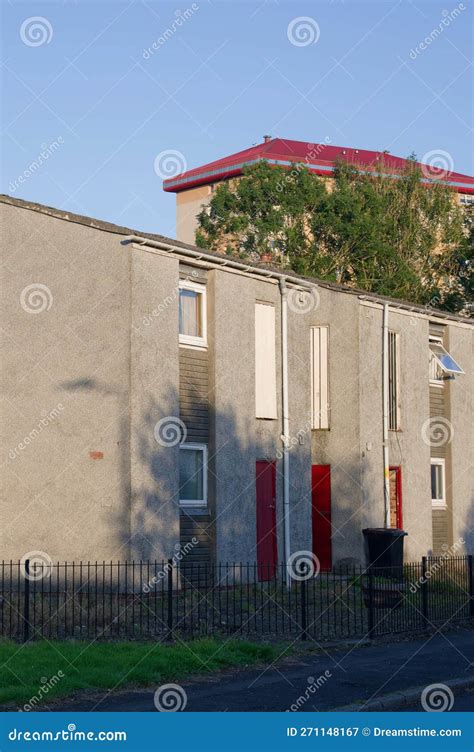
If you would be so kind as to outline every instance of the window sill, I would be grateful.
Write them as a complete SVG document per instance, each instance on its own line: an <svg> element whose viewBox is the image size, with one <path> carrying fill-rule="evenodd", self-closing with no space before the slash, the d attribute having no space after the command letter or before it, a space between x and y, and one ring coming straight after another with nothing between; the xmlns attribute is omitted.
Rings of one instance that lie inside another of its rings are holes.
<svg viewBox="0 0 474 752"><path fill-rule="evenodd" d="M205 506L192 506L180 504L180 513L184 515L193 516L203 516L210 517L210 511L207 505Z"/></svg>
<svg viewBox="0 0 474 752"><path fill-rule="evenodd" d="M447 508L447 504L443 503L441 503L433 502L432 500L432 509L435 510L446 511L448 507Z"/></svg>
<svg viewBox="0 0 474 752"><path fill-rule="evenodd" d="M208 347L207 343L200 343L202 344L180 341L179 343L179 347L182 348L197 350L203 351L207 351Z"/></svg>

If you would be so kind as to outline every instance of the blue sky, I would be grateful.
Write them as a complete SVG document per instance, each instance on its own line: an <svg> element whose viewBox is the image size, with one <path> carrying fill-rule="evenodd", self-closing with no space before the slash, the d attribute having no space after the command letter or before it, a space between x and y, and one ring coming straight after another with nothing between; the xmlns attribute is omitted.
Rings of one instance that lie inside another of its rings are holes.
<svg viewBox="0 0 474 752"><path fill-rule="evenodd" d="M337 145L390 151L396 155L442 153L457 171L473 175L472 2L381 2L252 0L248 2L139 0L119 1L59 0L55 2L2 0L2 192L141 229L173 236L175 232L174 194L164 194L156 158L164 152L178 152L178 163L191 168L259 142L264 133L316 143L327 139ZM161 164L173 169L174 159L157 161ZM37 170L29 167L45 153Z"/></svg>

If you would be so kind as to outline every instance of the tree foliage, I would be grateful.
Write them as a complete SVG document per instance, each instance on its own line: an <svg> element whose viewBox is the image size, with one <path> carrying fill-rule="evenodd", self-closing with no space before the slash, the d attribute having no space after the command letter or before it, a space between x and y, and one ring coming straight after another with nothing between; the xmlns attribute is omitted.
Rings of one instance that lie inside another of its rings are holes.
<svg viewBox="0 0 474 752"><path fill-rule="evenodd" d="M270 257L273 262L304 274L361 288L367 291L410 300L417 303L466 311L472 296L473 232L472 223L455 201L452 189L437 181L426 186L413 158L409 159L405 171L390 180L382 163L375 172L362 174L356 167L341 163L336 166L333 180L327 181L311 173L301 164L291 170L261 162L244 170L244 176L237 181L220 183L209 204L198 215L197 245L256 261Z"/></svg>

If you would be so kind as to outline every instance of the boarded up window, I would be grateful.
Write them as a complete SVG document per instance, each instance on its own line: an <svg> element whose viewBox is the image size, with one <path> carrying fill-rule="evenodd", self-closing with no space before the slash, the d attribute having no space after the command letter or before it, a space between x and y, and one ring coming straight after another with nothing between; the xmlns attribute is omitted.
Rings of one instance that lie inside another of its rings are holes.
<svg viewBox="0 0 474 752"><path fill-rule="evenodd" d="M312 429L329 429L329 393L328 370L328 339L329 327L325 326L320 326L316 327L311 327L311 401Z"/></svg>
<svg viewBox="0 0 474 752"><path fill-rule="evenodd" d="M276 390L276 366L275 343L275 308L271 305L260 303L255 303L255 384L256 418L277 419Z"/></svg>

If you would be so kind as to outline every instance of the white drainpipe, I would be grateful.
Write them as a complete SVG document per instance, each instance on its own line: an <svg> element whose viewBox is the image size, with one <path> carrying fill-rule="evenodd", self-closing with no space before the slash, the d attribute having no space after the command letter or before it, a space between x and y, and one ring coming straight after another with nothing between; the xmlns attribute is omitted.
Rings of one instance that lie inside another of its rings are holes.
<svg viewBox="0 0 474 752"><path fill-rule="evenodd" d="M389 355L388 351L389 337L388 323L389 317L389 305L384 303L383 310L383 341L382 364L382 378L383 382L382 386L383 402L383 454L384 476L384 528L390 528L390 488L389 465L389 440L388 427L389 405Z"/></svg>
<svg viewBox="0 0 474 752"><path fill-rule="evenodd" d="M281 298L281 348L282 370L282 422L283 432L282 436L283 452L283 499L284 521L284 552L286 565L291 554L290 531L290 505L289 498L290 492L289 469L290 455L289 457L290 440L288 397L288 317L287 290L286 283L284 278L280 278L279 283ZM287 565L286 577L287 585L290 585L290 579L288 566Z"/></svg>

